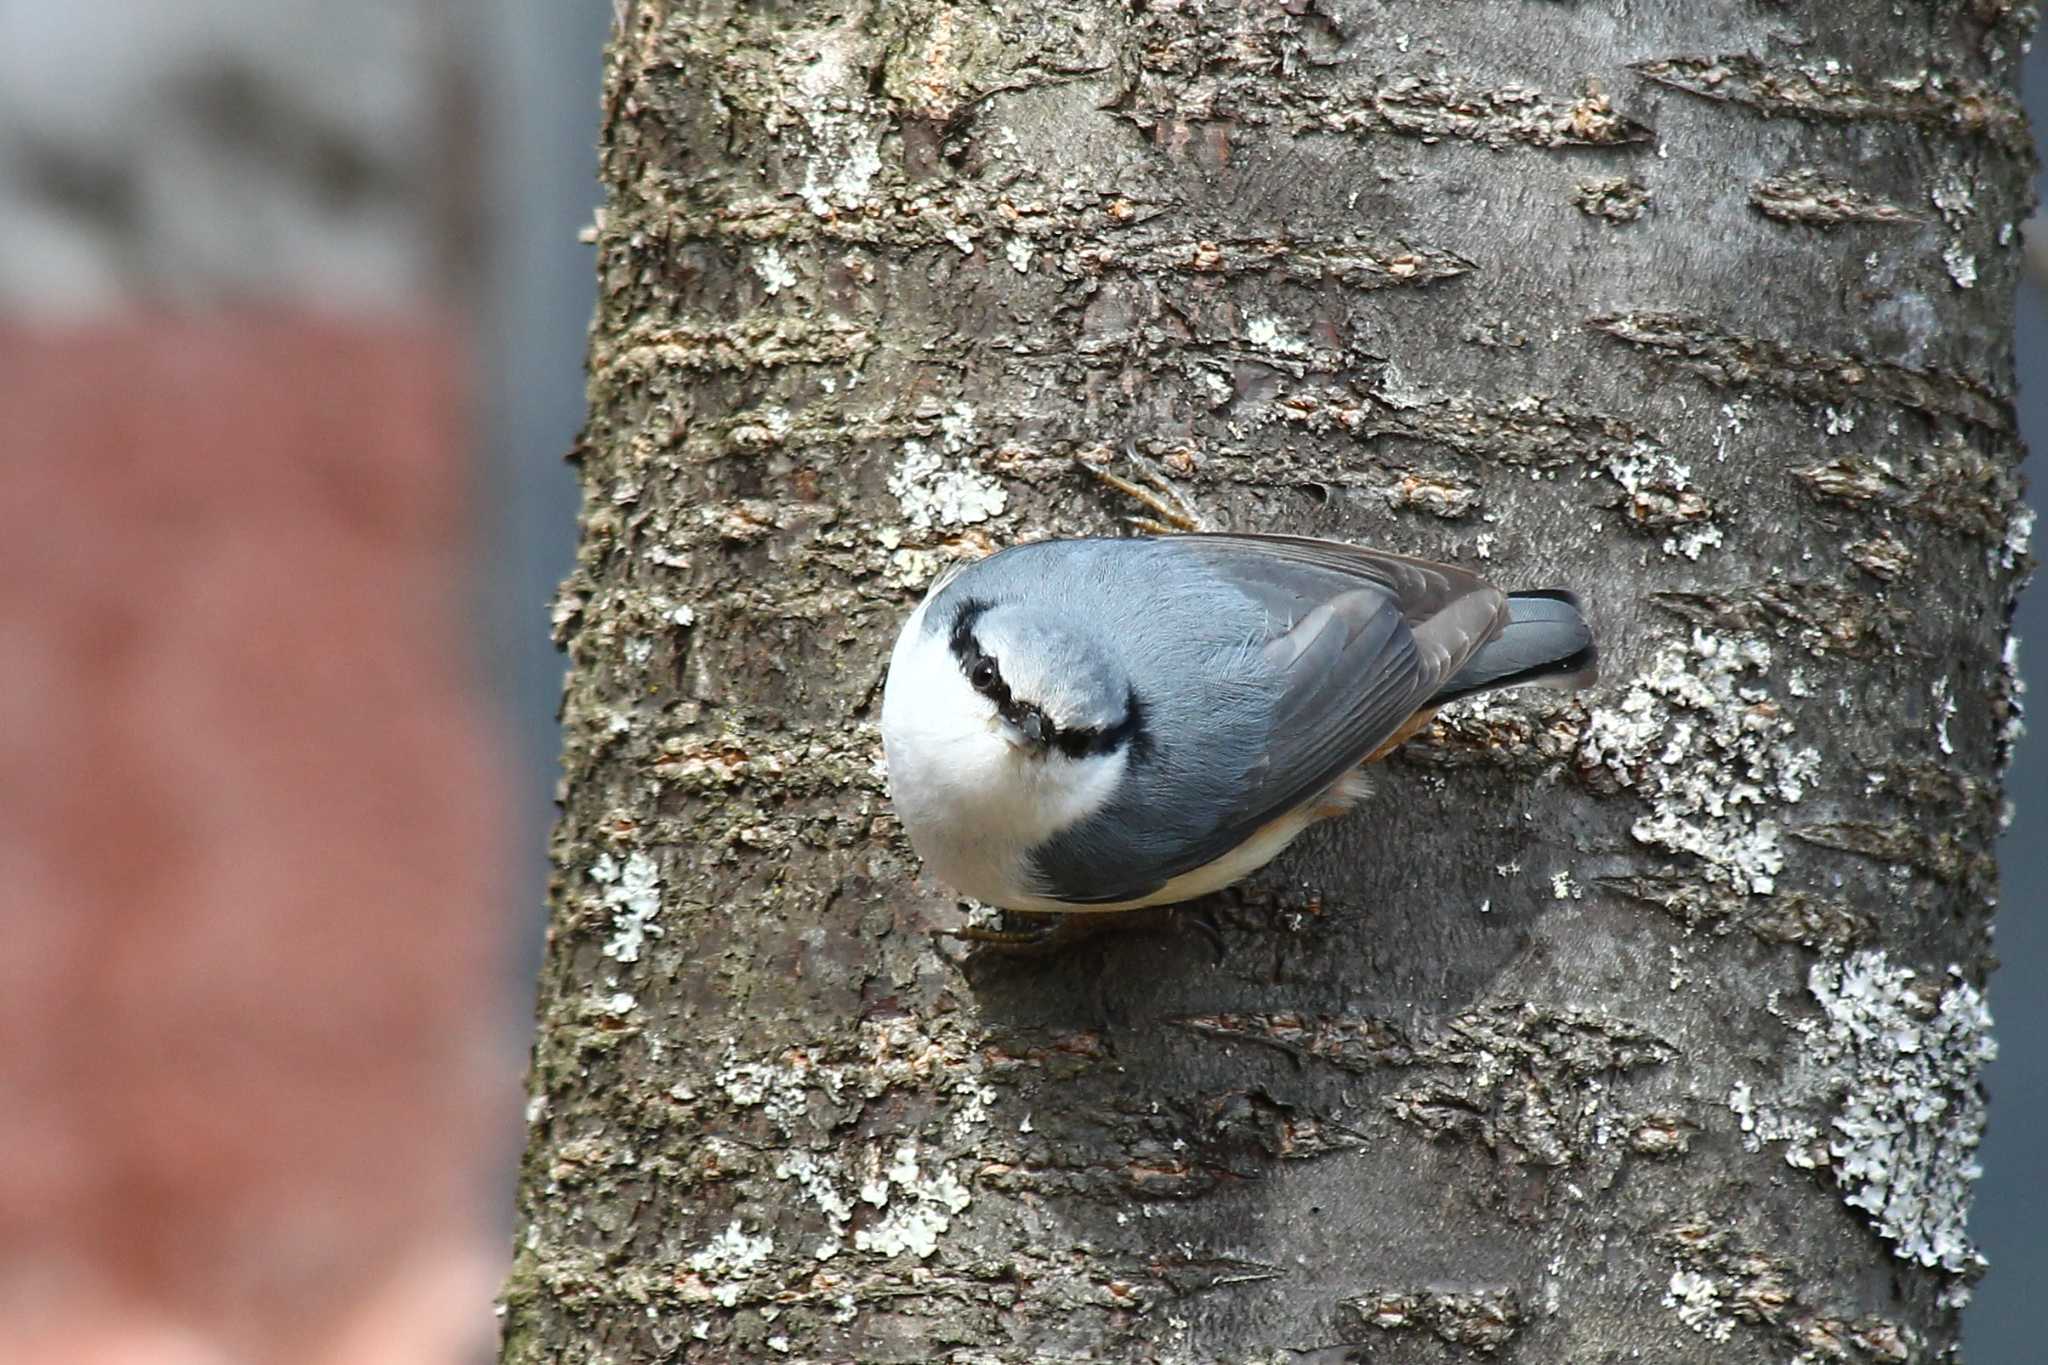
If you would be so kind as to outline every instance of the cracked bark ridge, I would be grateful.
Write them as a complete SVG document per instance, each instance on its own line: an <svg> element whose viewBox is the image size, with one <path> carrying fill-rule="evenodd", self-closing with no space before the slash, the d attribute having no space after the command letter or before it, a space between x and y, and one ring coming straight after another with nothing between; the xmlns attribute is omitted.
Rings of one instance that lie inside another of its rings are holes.
<svg viewBox="0 0 2048 1365"><path fill-rule="evenodd" d="M1726 388L1766 388L1814 402L1876 400L2010 434L2016 427L2010 394L1966 375L1899 365L1867 356L1790 347L1770 339L1723 331L1707 319L1671 313L1648 312L1593 317L1589 325L1612 337L1667 357L1671 363Z"/></svg>
<svg viewBox="0 0 2048 1365"><path fill-rule="evenodd" d="M1514 1289L1492 1287L1467 1289L1391 1290L1348 1298L1340 1302L1342 1313L1361 1328L1383 1333L1425 1332L1447 1345L1467 1348L1481 1355L1492 1356L1511 1341L1522 1323L1523 1311Z"/></svg>
<svg viewBox="0 0 2048 1365"><path fill-rule="evenodd" d="M1921 215L1811 167L1799 167L1768 176L1751 184L1750 199L1759 212L1779 221L1825 227L1854 223L1907 225L1921 221Z"/></svg>
<svg viewBox="0 0 2048 1365"><path fill-rule="evenodd" d="M1615 223L1632 222L1640 218L1648 205L1651 197L1650 188L1637 176L1597 176L1581 179L1573 189L1573 202L1587 216Z"/></svg>
<svg viewBox="0 0 2048 1365"><path fill-rule="evenodd" d="M1935 1361L1951 1355L1975 1260L1967 1239L2001 773L2020 719L2006 613L2030 562L2011 411L2010 313L2029 165L2012 88L2026 6L1845 0L1829 6L1386 6L1351 0L963 6L916 0L770 5L643 0L622 7L606 64L603 169L580 557L551 618L568 658L563 786L504 1357L507 1362L1567 1359ZM887 804L874 719L897 624L945 565L1029 535L1115 531L1127 514L1090 475L1131 448L1159 463L1215 523L1352 538L1582 595L1602 641L1605 681L1587 694L1501 695L1451 707L1382 771L1378 796L1231 893L1039 960L956 962L934 939L963 909L921 873Z"/></svg>
<svg viewBox="0 0 2048 1365"><path fill-rule="evenodd" d="M1694 95L1744 106L1764 116L1848 122L1897 122L1989 141L2015 156L2031 156L2031 141L2024 112L2014 94L1925 66L1903 74L1866 75L1831 57L1813 61L1769 60L1745 53L1716 56L1676 56L1633 63L1633 69L1647 78Z"/></svg>

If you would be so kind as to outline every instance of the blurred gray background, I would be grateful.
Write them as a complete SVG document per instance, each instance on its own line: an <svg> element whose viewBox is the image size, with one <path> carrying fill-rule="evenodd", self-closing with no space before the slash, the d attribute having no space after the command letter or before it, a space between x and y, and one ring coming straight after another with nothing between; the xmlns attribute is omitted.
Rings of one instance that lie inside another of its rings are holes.
<svg viewBox="0 0 2048 1365"><path fill-rule="evenodd" d="M477 295L478 320L480 548L476 591L488 673L506 681L504 723L524 785L517 813L534 920L521 958L523 991L537 972L559 740L553 718L564 678L562 659L549 640L546 609L573 562L579 491L565 458L583 421L584 347L595 298L593 251L578 240L601 199L595 180L602 46L611 28L612 0L503 0L483 89L484 122L500 132L484 144L488 266Z"/></svg>

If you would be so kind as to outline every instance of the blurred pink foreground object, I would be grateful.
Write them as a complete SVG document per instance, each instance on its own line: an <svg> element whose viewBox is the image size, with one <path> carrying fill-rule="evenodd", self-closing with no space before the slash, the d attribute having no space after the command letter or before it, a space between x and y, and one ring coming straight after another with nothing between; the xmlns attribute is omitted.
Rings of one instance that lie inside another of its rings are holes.
<svg viewBox="0 0 2048 1365"><path fill-rule="evenodd" d="M516 1134L514 1060L503 1051L504 889L497 877L500 784L469 677L462 608L465 440L456 338L434 327L302 322L275 316L0 333L0 936L0 1360L165 1365L287 1362L468 1365L488 1346L498 1241L484 1205L497 1144Z"/></svg>

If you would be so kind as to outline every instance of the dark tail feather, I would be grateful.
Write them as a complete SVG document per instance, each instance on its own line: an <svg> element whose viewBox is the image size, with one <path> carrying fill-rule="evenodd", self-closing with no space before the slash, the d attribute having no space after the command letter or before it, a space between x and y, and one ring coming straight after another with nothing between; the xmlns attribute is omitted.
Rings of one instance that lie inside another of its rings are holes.
<svg viewBox="0 0 2048 1365"><path fill-rule="evenodd" d="M1536 684L1572 690L1592 684L1597 678L1597 648L1574 595L1564 590L1539 590L1509 594L1510 619L1497 637L1481 648L1460 671L1429 700L1432 707L1476 693L1513 686Z"/></svg>

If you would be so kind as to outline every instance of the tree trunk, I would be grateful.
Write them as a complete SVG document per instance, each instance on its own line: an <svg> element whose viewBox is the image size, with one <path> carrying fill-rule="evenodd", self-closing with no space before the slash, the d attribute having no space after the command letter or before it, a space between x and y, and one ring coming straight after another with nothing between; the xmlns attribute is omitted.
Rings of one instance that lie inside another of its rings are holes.
<svg viewBox="0 0 2048 1365"><path fill-rule="evenodd" d="M637 0L611 45L581 560L555 614L569 656L565 787L505 1361L932 1360L1932 1361L1951 1351L1976 1260L1962 1229L1979 1129L1998 773L2017 722L2005 620L2026 556L2008 333L2030 154L2011 87L2029 8L1994 0L1811 5L1230 3L697 5ZM1606 656L1602 686L1456 707L1385 768L1377 797L1214 905L1043 959L958 959L959 905L921 872L887 806L875 720L893 633L939 565L1019 537L1114 530L1125 511L1084 473L1136 443L1220 523L1361 540L1584 595Z"/></svg>

